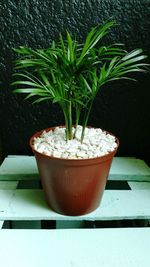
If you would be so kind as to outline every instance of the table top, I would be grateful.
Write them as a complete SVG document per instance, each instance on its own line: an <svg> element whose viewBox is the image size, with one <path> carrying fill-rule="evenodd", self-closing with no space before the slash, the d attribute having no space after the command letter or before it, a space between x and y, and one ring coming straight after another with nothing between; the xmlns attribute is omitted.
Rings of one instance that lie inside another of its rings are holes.
<svg viewBox="0 0 150 267"><path fill-rule="evenodd" d="M26 156L8 156L3 163L0 168L0 220L75 220L110 220L133 219L150 219L150 170L143 160L132 158L115 158L113 161L109 177L109 181L117 182L118 185L123 182L128 183L128 189L114 189L105 190L100 206L97 210L87 215L74 217L75 216L65 216L58 214L50 209L47 204L44 197L43 190L34 188L35 182L38 182L38 175L34 157ZM28 183L29 187L25 184L23 189L22 187L17 185L24 182Z"/></svg>
<svg viewBox="0 0 150 267"><path fill-rule="evenodd" d="M119 228L117 229L89 229L61 230L0 230L0 258L1 266L12 267L47 267L52 266L63 267L101 267L99 266L108 267L112 266L115 267L150 267L150 228L125 228L123 229Z"/></svg>
<svg viewBox="0 0 150 267"><path fill-rule="evenodd" d="M52 230L34 229L30 230L0 229L0 266L9 267L47 267L51 266L55 267L112 267L150 267L150 227L132 228L125 228L96 229L58 229ZM117 183L118 188L105 190L101 205L97 210L87 215L74 217L61 215L54 212L47 206L42 189L34 188L39 179L34 157L22 156L8 156L0 167L0 224L1 228L4 220L16 220L19 224L22 220L34 222L34 220L55 220L61 223L74 221L79 222L85 220L113 220L136 219L150 219L150 168L141 160L133 158L115 158L110 171L109 181ZM122 182L128 184L128 189L119 189Z"/></svg>

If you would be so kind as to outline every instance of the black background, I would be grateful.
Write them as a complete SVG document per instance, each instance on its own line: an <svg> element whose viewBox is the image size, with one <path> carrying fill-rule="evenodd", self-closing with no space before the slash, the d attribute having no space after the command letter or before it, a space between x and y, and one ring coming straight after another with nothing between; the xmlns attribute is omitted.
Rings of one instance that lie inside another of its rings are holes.
<svg viewBox="0 0 150 267"><path fill-rule="evenodd" d="M31 135L38 130L64 123L63 117L57 106L47 103L32 106L31 102L25 102L22 95L14 95L10 86L12 79L13 62L16 56L12 50L12 48L22 45L26 45L33 48L48 47L53 38L57 38L60 32L65 32L66 29L72 33L77 35L79 40L84 40L87 33L91 27L103 22L110 18L117 19L118 25L111 33L105 41L111 43L115 42L124 43L127 50L131 50L135 48L143 48L144 52L148 55L148 62L150 62L150 0L137 1L133 0L71 0L57 0L52 1L48 0L11 0L0 0L0 88L0 134L2 155L3 157L9 154L30 154L31 152L28 144L28 140ZM121 81L110 84L102 89L95 102L92 111L88 124L96 127L100 127L113 133L120 139L120 146L117 156L133 156L145 159L149 159L150 145L150 114L149 110L150 96L150 73L135 75L139 82Z"/></svg>

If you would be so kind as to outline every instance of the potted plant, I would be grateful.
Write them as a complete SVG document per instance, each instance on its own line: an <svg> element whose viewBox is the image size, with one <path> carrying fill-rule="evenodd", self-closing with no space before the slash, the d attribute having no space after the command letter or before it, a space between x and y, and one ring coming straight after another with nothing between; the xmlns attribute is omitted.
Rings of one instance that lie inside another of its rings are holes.
<svg viewBox="0 0 150 267"><path fill-rule="evenodd" d="M141 49L136 49L128 53L119 44L109 45L99 45L104 36L108 34L110 29L116 24L114 21L109 21L102 25L92 28L88 34L83 44L78 42L76 38L72 38L70 33L66 31L66 37L60 36L58 42L53 41L50 47L46 49L33 49L25 47L20 47L14 50L20 55L15 64L15 80L12 84L17 87L13 92L27 94L26 99L32 99L33 103L39 103L43 101L51 101L59 105L64 115L65 122L64 126L48 128L33 135L30 140L30 145L35 155L43 187L47 201L50 207L57 212L68 215L78 215L85 214L94 210L98 207L105 187L112 160L117 150L119 143L117 138L104 130L87 127L87 123L94 100L102 86L111 81L122 79L134 79L128 76L131 72L144 72L147 64L140 62L146 58Z"/></svg>

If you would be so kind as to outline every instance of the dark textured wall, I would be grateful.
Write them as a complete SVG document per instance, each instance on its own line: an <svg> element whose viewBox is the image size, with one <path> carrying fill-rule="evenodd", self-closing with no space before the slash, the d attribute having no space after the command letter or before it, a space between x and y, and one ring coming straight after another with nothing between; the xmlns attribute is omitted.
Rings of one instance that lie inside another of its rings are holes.
<svg viewBox="0 0 150 267"><path fill-rule="evenodd" d="M39 105L33 106L28 102L24 102L22 95L15 95L11 93L12 89L10 87L13 60L16 58L11 48L21 45L27 45L33 48L40 47L48 47L52 40L58 36L59 32L63 32L66 29L73 33L76 33L82 41L91 27L106 20L110 17L116 19L119 25L112 32L110 37L105 41L126 43L125 47L130 50L141 46L149 56L150 63L150 0L64 0L56 0L52 1L48 0L0 0L0 79L1 83L0 96L0 133L3 155L12 154L29 154L28 139L35 131L54 125L58 125L63 123L63 118L57 107L47 103ZM150 74L138 74L138 82L134 83L124 81L112 84L102 89L95 102L89 122L90 125L101 127L112 132L118 136L120 140L120 147L118 155L131 156L135 156L148 159L150 150L150 114L149 110L150 94Z"/></svg>

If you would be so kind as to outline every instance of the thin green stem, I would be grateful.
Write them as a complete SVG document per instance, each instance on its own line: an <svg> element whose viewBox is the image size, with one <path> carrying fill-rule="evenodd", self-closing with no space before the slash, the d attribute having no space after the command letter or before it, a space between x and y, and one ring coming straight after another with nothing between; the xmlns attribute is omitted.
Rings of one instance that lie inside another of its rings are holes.
<svg viewBox="0 0 150 267"><path fill-rule="evenodd" d="M68 112L68 135L70 141L72 138L72 103L73 102L69 101Z"/></svg>
<svg viewBox="0 0 150 267"><path fill-rule="evenodd" d="M78 106L80 105L76 105L76 113L75 126L75 130L73 138L77 137L76 136L77 127L79 123L80 116L81 112L81 107Z"/></svg>
<svg viewBox="0 0 150 267"><path fill-rule="evenodd" d="M69 139L68 126L68 118L65 105L61 104L60 105L60 106L63 112L65 121L66 133L66 143Z"/></svg>
<svg viewBox="0 0 150 267"><path fill-rule="evenodd" d="M94 99L94 97L90 103L87 114L85 112L85 116L82 126L81 141L82 144L83 142L85 130L85 128L87 124L91 110L93 103Z"/></svg>

